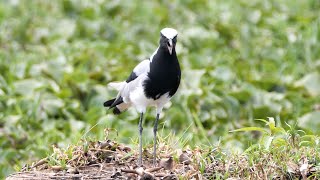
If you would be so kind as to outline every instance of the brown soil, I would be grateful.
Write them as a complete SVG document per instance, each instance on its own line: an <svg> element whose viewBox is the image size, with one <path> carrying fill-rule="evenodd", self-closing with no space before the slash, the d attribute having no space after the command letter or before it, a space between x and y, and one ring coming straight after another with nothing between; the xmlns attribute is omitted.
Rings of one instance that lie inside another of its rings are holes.
<svg viewBox="0 0 320 180"><path fill-rule="evenodd" d="M7 180L16 180L65 179L79 180L92 179L151 179L161 179L165 180L176 179L225 179L227 175L229 180L244 179L319 179L319 168L312 159L314 150L310 150L297 162L288 159L287 166L280 166L279 161L275 155L267 152L260 154L260 160L251 164L248 158L245 154L237 155L226 154L220 151L219 148L203 150L199 149L188 150L175 149L163 143L159 143L157 148L158 162L155 168L152 164L152 156L151 152L152 148L146 148L143 153L143 167L137 166L137 161L138 153L132 150L128 146L109 140L93 142L85 141L78 146L71 146L66 149L62 149L54 146L52 155L30 165L25 165L20 172L14 173L7 177ZM297 151L303 151L303 147ZM293 149L294 152L298 150Z"/></svg>
<svg viewBox="0 0 320 180"><path fill-rule="evenodd" d="M192 162L191 161L194 152L189 151L177 152L170 151L166 146L160 144L158 147L158 151L161 156L157 166L153 168L151 151L145 149L143 153L143 167L137 167L137 161L138 153L133 151L128 147L110 140L107 140L103 142L85 142L84 145L71 147L65 150L55 147L54 148L54 153L50 156L32 164L22 168L21 172L14 173L7 177L7 180L52 179L70 179L74 180L81 179L151 179L193 179L191 178L199 179L201 178L201 174L198 169L196 163ZM174 160L173 156L178 158Z"/></svg>

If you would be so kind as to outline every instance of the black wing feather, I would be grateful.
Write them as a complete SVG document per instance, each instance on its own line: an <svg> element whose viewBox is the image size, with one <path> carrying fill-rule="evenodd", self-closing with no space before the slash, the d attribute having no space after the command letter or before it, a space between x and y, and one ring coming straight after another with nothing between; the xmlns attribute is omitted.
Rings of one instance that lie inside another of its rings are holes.
<svg viewBox="0 0 320 180"><path fill-rule="evenodd" d="M127 78L126 82L128 83L132 81L138 77L135 72L132 72L128 78Z"/></svg>

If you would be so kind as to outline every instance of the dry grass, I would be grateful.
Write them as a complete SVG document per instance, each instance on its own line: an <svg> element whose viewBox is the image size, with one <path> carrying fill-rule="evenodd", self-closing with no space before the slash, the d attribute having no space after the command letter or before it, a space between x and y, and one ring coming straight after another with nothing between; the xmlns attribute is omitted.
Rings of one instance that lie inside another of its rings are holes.
<svg viewBox="0 0 320 180"><path fill-rule="evenodd" d="M177 145L185 142L181 139L176 139L172 134L164 138L159 137L158 148L158 167L152 167L152 146L145 148L143 154L143 166L138 168L137 163L138 152L125 145L109 139L108 138L109 130L106 131L106 139L103 141L83 141L77 145L70 146L66 149L62 149L58 147L53 147L53 153L49 156L31 165L27 165L22 168L21 172L10 175L7 179L78 179L95 179L99 178L108 179L189 179L304 179L320 179L320 162L319 139L317 136L309 135L300 136L297 131L292 130L286 131L282 128L276 127L272 119L269 122L265 121L269 126L269 130L264 128L260 143L252 145L243 153L231 153L218 147L190 148L186 147L182 149ZM260 128L243 128L237 131L251 130Z"/></svg>
<svg viewBox="0 0 320 180"><path fill-rule="evenodd" d="M164 153L163 149L171 149L164 146L160 147L164 156L169 155L173 155L168 158L160 157L161 159L158 167L152 168L152 159L149 148L144 151L144 164L142 168L136 167L136 158L138 154L123 144L119 144L113 141L108 140L103 142L91 142L88 145L68 147L65 151L55 147L54 153L50 156L35 163L30 166L25 166L21 172L12 175L7 179L45 179L78 178L91 179L102 178L131 178L135 179L139 177L143 178L160 179L164 178L173 179L228 179L226 178L240 179L319 179L320 175L320 170L316 163L315 158L319 157L319 153L313 149L307 148L296 149L285 154L277 154L270 152L258 151L240 154L227 155L217 150L212 151L196 149L192 150L177 150ZM296 158L297 156L301 157L297 162ZM71 152L71 155L67 153Z"/></svg>
<svg viewBox="0 0 320 180"><path fill-rule="evenodd" d="M311 149L300 150L305 151L299 153L300 158L297 162L295 155L290 157L288 155L295 152L287 152L290 154L275 153L263 151L251 152L256 154L255 155L246 153L239 155L232 155L221 158L218 158L213 155L206 158L205 165L206 168L203 174L207 179L224 179L228 178L239 179L319 179L320 175L320 169L312 157L319 157L319 153L317 153ZM258 156L255 160L253 156Z"/></svg>

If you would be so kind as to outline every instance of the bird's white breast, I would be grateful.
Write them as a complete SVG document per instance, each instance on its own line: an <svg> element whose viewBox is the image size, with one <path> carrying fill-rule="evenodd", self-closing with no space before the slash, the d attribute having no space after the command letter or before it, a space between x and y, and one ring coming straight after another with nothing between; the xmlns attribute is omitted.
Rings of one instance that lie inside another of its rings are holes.
<svg viewBox="0 0 320 180"><path fill-rule="evenodd" d="M142 81L140 84L136 89L131 92L130 93L130 100L132 104L137 110L139 112L145 113L146 109L146 107L150 106L154 106L157 107L157 111L161 111L164 105L170 100L169 93L169 92L162 95L157 99L155 100L151 98L146 97L143 86Z"/></svg>

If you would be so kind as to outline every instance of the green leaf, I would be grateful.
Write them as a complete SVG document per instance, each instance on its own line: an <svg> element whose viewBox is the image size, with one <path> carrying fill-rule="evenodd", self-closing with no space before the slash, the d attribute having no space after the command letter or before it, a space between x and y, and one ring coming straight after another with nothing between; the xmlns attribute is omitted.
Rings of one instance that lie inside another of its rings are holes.
<svg viewBox="0 0 320 180"><path fill-rule="evenodd" d="M270 123L266 120L264 119L255 119L255 120L263 122L266 124Z"/></svg>
<svg viewBox="0 0 320 180"><path fill-rule="evenodd" d="M17 81L12 85L14 85L14 89L15 93L26 96L32 96L35 90L38 88L42 87L44 84L44 83L35 79L27 79L23 80Z"/></svg>
<svg viewBox="0 0 320 180"><path fill-rule="evenodd" d="M312 130L314 133L319 132L320 124L320 112L318 111L313 112L307 113L298 119L298 125L303 128Z"/></svg>
<svg viewBox="0 0 320 180"><path fill-rule="evenodd" d="M200 95L202 94L202 90L200 86L201 78L205 72L204 70L189 70L185 72L184 71L182 76L185 77L182 79L180 93L184 95L189 96L193 94Z"/></svg>
<svg viewBox="0 0 320 180"><path fill-rule="evenodd" d="M282 137L275 137L272 142L272 145L275 147L279 148L284 147L288 147L288 141Z"/></svg>
<svg viewBox="0 0 320 180"><path fill-rule="evenodd" d="M268 131L262 128L258 127L244 127L246 128L242 128L230 131L228 132L246 132L253 131L257 131L261 132L265 134L269 134Z"/></svg>
<svg viewBox="0 0 320 180"><path fill-rule="evenodd" d="M274 138L274 136L264 136L261 140L261 144L263 144L264 148L267 150L269 150L271 144Z"/></svg>
<svg viewBox="0 0 320 180"><path fill-rule="evenodd" d="M320 74L316 72L314 72L306 75L301 79L295 83L295 86L298 87L304 87L308 92L311 96L319 96L320 94Z"/></svg>

